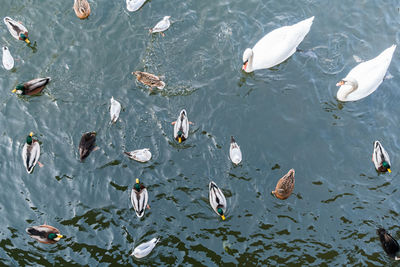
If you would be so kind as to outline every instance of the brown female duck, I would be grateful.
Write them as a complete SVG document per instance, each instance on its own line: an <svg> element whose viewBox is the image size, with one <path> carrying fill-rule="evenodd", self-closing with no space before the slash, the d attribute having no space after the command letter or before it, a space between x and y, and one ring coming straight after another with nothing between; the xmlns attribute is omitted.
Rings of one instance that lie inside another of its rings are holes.
<svg viewBox="0 0 400 267"><path fill-rule="evenodd" d="M273 194L278 198L284 200L282 199L287 199L291 194L294 188L295 182L295 173L294 169L291 169L290 171L279 180L276 186L275 191L272 191L272 195Z"/></svg>

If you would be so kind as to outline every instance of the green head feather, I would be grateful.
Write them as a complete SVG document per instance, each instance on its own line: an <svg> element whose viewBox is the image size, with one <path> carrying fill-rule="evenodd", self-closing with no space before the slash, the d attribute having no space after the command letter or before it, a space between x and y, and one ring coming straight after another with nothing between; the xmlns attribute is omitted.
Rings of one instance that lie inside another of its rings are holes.
<svg viewBox="0 0 400 267"><path fill-rule="evenodd" d="M48 239L52 240L57 237L57 234L53 233L51 233L48 235Z"/></svg>
<svg viewBox="0 0 400 267"><path fill-rule="evenodd" d="M139 183L135 183L134 188L138 191L140 191L140 184Z"/></svg>
<svg viewBox="0 0 400 267"><path fill-rule="evenodd" d="M223 215L223 211L222 208L218 208L217 211L220 215Z"/></svg>
<svg viewBox="0 0 400 267"><path fill-rule="evenodd" d="M183 132L180 130L179 130L177 134L179 137L182 137Z"/></svg>
<svg viewBox="0 0 400 267"><path fill-rule="evenodd" d="M23 33L21 33L20 36L23 40L27 39L27 36Z"/></svg>
<svg viewBox="0 0 400 267"><path fill-rule="evenodd" d="M33 144L32 143L32 138L29 134L26 139L26 143L29 145Z"/></svg>
<svg viewBox="0 0 400 267"><path fill-rule="evenodd" d="M24 91L25 89L24 85L22 84L18 84L16 87L17 91L18 90Z"/></svg>
<svg viewBox="0 0 400 267"><path fill-rule="evenodd" d="M387 169L391 167L390 166L386 161L383 161L382 166Z"/></svg>

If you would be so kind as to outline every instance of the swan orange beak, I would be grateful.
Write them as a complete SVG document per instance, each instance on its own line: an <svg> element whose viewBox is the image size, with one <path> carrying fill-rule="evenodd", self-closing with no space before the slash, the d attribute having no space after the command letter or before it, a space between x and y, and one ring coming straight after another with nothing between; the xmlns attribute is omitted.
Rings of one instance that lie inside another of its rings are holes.
<svg viewBox="0 0 400 267"><path fill-rule="evenodd" d="M248 63L248 61L247 61L243 64L242 69L243 70L245 71L247 67Z"/></svg>
<svg viewBox="0 0 400 267"><path fill-rule="evenodd" d="M343 80L339 81L336 85L336 86L340 86L344 85L345 82Z"/></svg>

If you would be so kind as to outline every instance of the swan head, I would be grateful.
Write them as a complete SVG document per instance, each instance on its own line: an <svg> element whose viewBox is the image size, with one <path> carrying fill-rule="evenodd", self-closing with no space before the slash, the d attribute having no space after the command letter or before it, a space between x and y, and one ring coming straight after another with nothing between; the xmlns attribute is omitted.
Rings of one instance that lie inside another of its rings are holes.
<svg viewBox="0 0 400 267"><path fill-rule="evenodd" d="M338 86L346 86L346 88L342 89L343 88L339 89L338 94L338 98L339 100L343 100L346 99L349 94L355 91L358 87L358 83L355 79L351 78L344 78L335 85Z"/></svg>
<svg viewBox="0 0 400 267"><path fill-rule="evenodd" d="M253 50L250 48L248 48L244 51L243 56L243 63L242 70L246 71L247 72L252 72L253 69L252 68Z"/></svg>

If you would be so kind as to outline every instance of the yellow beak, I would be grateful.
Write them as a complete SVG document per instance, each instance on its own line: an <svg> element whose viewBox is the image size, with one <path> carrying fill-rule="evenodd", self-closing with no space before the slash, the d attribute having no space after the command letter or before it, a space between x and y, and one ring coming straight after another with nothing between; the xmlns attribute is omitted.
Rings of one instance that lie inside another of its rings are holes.
<svg viewBox="0 0 400 267"><path fill-rule="evenodd" d="M13 93L14 93L18 90L16 88L11 91Z"/></svg>
<svg viewBox="0 0 400 267"><path fill-rule="evenodd" d="M57 238L63 238L63 235L61 235L57 234Z"/></svg>
<svg viewBox="0 0 400 267"><path fill-rule="evenodd" d="M28 45L29 44L31 43L29 39L27 38L26 37L25 41Z"/></svg>
<svg viewBox="0 0 400 267"><path fill-rule="evenodd" d="M390 174L391 172L390 168L389 167L388 169L387 169Z"/></svg>
<svg viewBox="0 0 400 267"><path fill-rule="evenodd" d="M180 136L178 139L179 144L180 143L182 142L182 138Z"/></svg>
<svg viewBox="0 0 400 267"><path fill-rule="evenodd" d="M136 182L137 183L139 183L139 179L137 177Z"/></svg>
<svg viewBox="0 0 400 267"><path fill-rule="evenodd" d="M29 132L31 133L28 135L32 137L34 134L33 132Z"/></svg>
<svg viewBox="0 0 400 267"><path fill-rule="evenodd" d="M221 215L222 220L225 220L226 219L224 215Z"/></svg>

